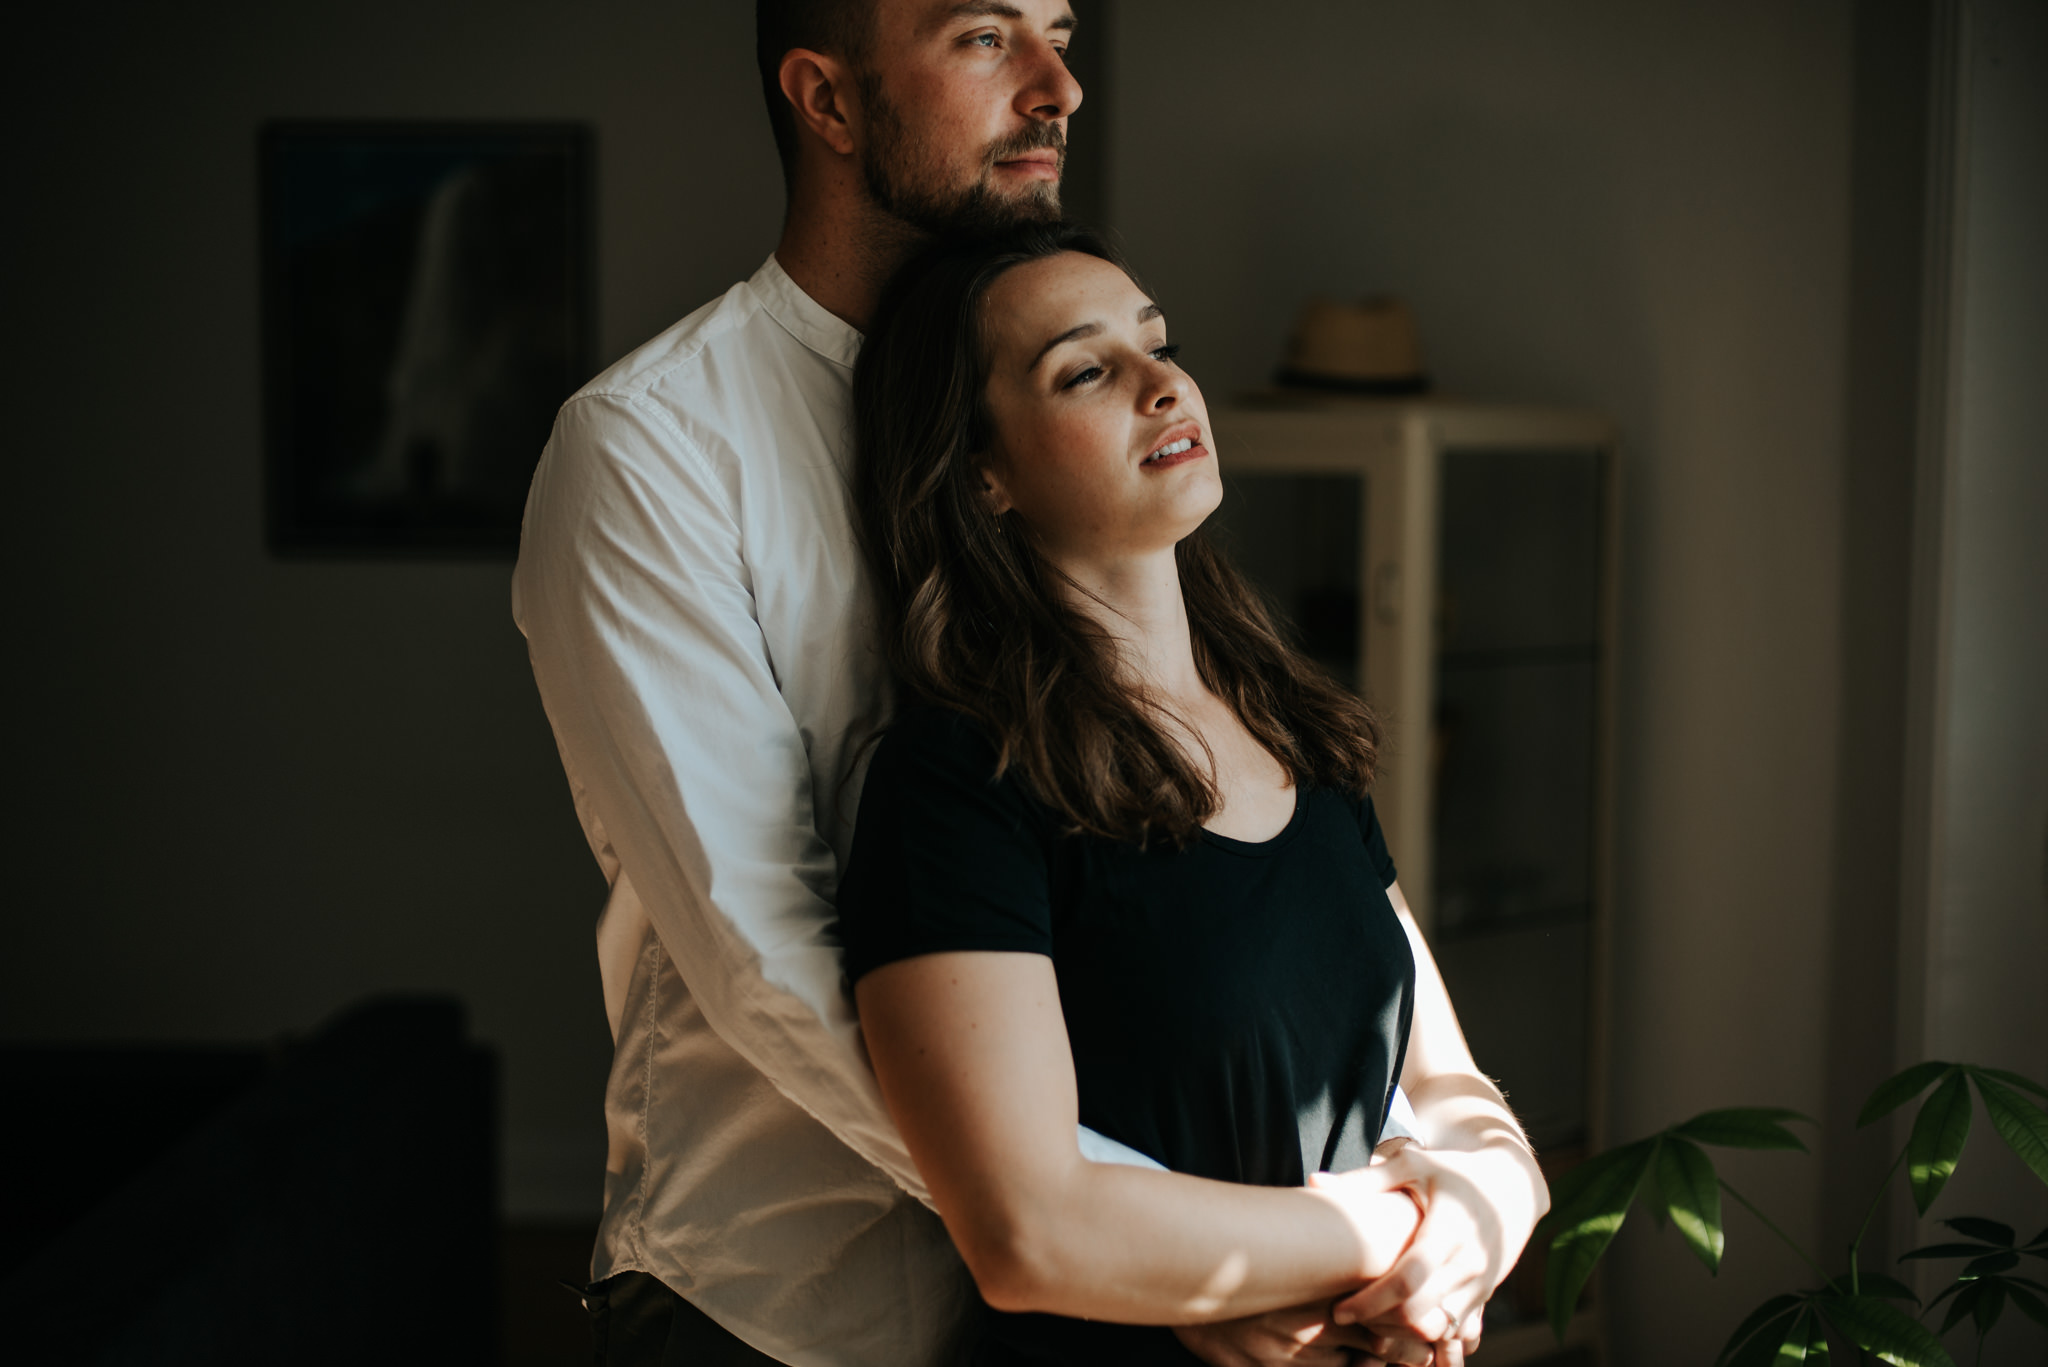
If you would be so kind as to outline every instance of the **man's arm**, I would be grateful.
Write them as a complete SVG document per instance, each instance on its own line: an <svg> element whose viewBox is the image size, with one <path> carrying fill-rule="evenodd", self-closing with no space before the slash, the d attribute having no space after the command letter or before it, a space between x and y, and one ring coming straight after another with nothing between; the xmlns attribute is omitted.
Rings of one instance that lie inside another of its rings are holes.
<svg viewBox="0 0 2048 1367"><path fill-rule="evenodd" d="M910 1193L928 1201L925 1185L884 1108L842 988L838 952L829 935L834 853L815 830L809 759L799 725L781 695L757 618L735 508L703 455L660 411L601 394L572 401L560 415L528 507L514 597L543 702L563 752L673 962L712 1029L785 1095Z"/></svg>

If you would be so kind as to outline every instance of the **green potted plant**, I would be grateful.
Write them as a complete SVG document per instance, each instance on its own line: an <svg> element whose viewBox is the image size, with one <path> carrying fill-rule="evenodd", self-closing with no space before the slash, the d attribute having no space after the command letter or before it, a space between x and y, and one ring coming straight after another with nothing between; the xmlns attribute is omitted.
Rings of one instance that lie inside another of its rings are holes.
<svg viewBox="0 0 2048 1367"><path fill-rule="evenodd" d="M1770 1298L1743 1321L1717 1358L1717 1367L1762 1367L1830 1361L1830 1339L1898 1367L1956 1367L1938 1337L1969 1317L1978 1332L1978 1352L2009 1306L2048 1326L2048 1284L2029 1275L2032 1259L2048 1265L2048 1228L2022 1244L2010 1226L1988 1218L1958 1215L1943 1222L1963 1239L1911 1250L1901 1260L1962 1260L1957 1277L1925 1306L1903 1281L1860 1266L1861 1245L1893 1179L1904 1169L1917 1210L1925 1216L1956 1168L1971 1126L1973 1087L1997 1133L2035 1175L2048 1184L2048 1114L2032 1098L2048 1098L2048 1087L2016 1073L1966 1064L1926 1061L1897 1074L1875 1089L1857 1119L1861 1129L1925 1093L1909 1137L1875 1194L1841 1271L1833 1274L1715 1171L1707 1147L1806 1150L1786 1122L1809 1118L1776 1107L1714 1110L1595 1156L1552 1184L1552 1209L1535 1234L1550 1245L1545 1287L1548 1315L1560 1341L1586 1282L1635 1203L1642 1200L1661 1223L1668 1220L1711 1272L1717 1272L1723 1255L1722 1192L1749 1211L1814 1269L1819 1285ZM1926 1321L1947 1302L1939 1332Z"/></svg>

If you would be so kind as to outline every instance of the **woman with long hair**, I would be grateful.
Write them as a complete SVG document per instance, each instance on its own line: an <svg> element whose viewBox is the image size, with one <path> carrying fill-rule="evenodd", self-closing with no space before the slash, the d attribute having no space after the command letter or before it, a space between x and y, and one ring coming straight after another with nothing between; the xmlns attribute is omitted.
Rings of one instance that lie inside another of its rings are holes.
<svg viewBox="0 0 2048 1367"><path fill-rule="evenodd" d="M1479 1313L1548 1203L1533 1155L1497 1089L1475 1069L1435 966L1401 895L1369 795L1381 733L1369 709L1289 646L1253 591L1199 531L1222 497L1212 432L1199 390L1175 361L1162 314L1100 237L1075 227L1036 227L926 252L887 291L856 368L854 499L900 708L871 761L838 902L847 968L881 1090L991 1313L977 1363L1186 1363L1228 1323L1249 1319L1302 1362L1459 1362L1478 1336ZM1426 1143L1372 1163L1397 1082L1412 1098ZM1076 1140L1078 1122L1170 1170L1087 1162Z"/></svg>

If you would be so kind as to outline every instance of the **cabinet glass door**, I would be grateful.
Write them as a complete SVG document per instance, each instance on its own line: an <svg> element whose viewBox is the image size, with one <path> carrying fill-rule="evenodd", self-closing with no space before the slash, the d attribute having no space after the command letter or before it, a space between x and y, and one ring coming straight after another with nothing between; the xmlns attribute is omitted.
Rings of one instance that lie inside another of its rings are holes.
<svg viewBox="0 0 2048 1367"><path fill-rule="evenodd" d="M1441 457L1433 810L1435 949L1480 1067L1501 1080L1540 1150L1579 1143L1585 1130L1599 721L1602 474L1600 453L1448 450Z"/></svg>

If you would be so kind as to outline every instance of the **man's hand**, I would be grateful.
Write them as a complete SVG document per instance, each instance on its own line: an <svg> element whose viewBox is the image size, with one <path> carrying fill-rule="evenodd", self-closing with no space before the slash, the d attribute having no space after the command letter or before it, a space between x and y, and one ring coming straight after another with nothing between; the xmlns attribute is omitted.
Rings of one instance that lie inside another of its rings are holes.
<svg viewBox="0 0 2048 1367"><path fill-rule="evenodd" d="M1331 1319L1331 1303L1319 1302L1218 1323L1176 1327L1174 1333L1193 1354L1212 1367L1377 1367L1389 1362L1424 1367L1432 1362L1431 1346L1416 1340L1386 1340L1371 1326L1334 1324Z"/></svg>
<svg viewBox="0 0 2048 1367"><path fill-rule="evenodd" d="M1333 1320L1339 1324L1363 1324L1381 1333L1399 1333L1437 1344L1449 1351L1437 1354L1442 1367L1461 1367L1464 1352L1476 1346L1483 1307L1518 1255L1528 1231L1520 1218L1507 1218L1487 1193L1515 1189L1517 1156L1493 1148L1466 1152L1410 1148L1377 1169L1382 1175L1406 1180L1423 1205L1424 1218L1407 1248L1387 1274L1334 1305Z"/></svg>

